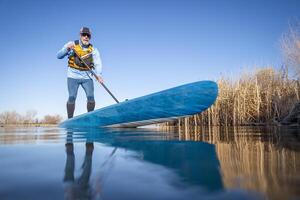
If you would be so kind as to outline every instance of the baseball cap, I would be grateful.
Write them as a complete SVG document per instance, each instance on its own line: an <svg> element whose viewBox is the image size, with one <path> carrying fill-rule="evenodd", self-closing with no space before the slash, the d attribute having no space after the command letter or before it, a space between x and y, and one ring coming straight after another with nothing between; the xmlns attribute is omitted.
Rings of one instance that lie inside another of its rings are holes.
<svg viewBox="0 0 300 200"><path fill-rule="evenodd" d="M82 27L80 30L80 34L84 34L83 33L91 35L91 33L90 29L86 27Z"/></svg>

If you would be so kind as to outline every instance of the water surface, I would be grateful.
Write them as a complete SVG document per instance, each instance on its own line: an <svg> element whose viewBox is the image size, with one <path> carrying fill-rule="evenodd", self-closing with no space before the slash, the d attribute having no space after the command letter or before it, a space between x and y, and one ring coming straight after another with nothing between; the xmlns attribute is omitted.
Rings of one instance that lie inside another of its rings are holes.
<svg viewBox="0 0 300 200"><path fill-rule="evenodd" d="M171 129L162 130L150 129L68 129L36 127L38 128L0 128L0 199L146 199L269 199L300 199L300 143L298 130L293 128L247 128L243 127L227 128L209 127L211 128L195 127L181 130Z"/></svg>

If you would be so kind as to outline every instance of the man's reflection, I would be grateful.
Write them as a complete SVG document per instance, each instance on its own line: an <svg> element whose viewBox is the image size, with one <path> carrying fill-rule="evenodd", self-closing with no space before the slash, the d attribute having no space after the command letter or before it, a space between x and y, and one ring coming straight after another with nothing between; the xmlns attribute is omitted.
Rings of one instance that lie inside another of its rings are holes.
<svg viewBox="0 0 300 200"><path fill-rule="evenodd" d="M93 142L86 142L85 146L86 148L84 161L82 165L82 171L79 177L77 178L74 177L75 166L75 162L74 147L72 137L73 133L68 131L67 136L67 141L65 145L67 157L66 162L65 169L64 182L65 188L64 186L65 199L91 199L91 197L92 193L90 188L89 181L91 173L92 165L92 156L94 148Z"/></svg>
<svg viewBox="0 0 300 200"><path fill-rule="evenodd" d="M215 191L219 191L223 189L222 177L220 173L220 164L216 152L215 146L211 144L200 142L168 140L149 140L149 135L154 132L147 132L147 139L139 139L146 135L142 132L134 131L125 132L124 130L115 130L116 132L108 134L105 131L89 130L75 130L78 132L87 134L80 135L80 138L85 137L86 141L86 151L81 173L78 178L74 177L75 165L75 161L73 141L73 133L69 132L67 136L66 149L67 156L64 181L65 185L65 199L91 199L102 195L105 187L103 187L109 173L105 170L111 170L114 156L117 148L128 150L135 153L129 153L123 152L126 157L134 158L137 162L146 166L153 164L157 164L176 173L182 183L192 187L196 186L200 186L207 191L211 192ZM102 165L97 166L98 176L93 179L93 182L89 181L91 173L93 148L93 142L105 143L114 148L106 160L103 161ZM135 181L131 179L131 183L142 184L148 181L148 179L143 180L143 176L139 176ZM120 179L115 179L116 174L111 174L113 182ZM142 135L138 139L130 137L135 132L135 137ZM160 172L155 172L155 175L159 176ZM131 187L126 189L131 192ZM135 156L141 154L141 158ZM130 170L122 167L122 170ZM167 184L168 179L165 179Z"/></svg>

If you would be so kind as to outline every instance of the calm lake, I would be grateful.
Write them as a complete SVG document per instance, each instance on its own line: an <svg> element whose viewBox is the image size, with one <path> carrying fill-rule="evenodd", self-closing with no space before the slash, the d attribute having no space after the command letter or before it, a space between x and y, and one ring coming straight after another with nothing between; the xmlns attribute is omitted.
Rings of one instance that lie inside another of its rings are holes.
<svg viewBox="0 0 300 200"><path fill-rule="evenodd" d="M153 129L62 129L54 127L8 128L1 127L0 132L0 200L23 199L53 200L58 199L120 199L124 200L145 199L152 199L156 200L165 199L177 200L198 199L279 199L300 199L300 130L295 128L232 127L228 128L210 127L194 127L190 129L186 128L182 130L170 129L159 130Z"/></svg>

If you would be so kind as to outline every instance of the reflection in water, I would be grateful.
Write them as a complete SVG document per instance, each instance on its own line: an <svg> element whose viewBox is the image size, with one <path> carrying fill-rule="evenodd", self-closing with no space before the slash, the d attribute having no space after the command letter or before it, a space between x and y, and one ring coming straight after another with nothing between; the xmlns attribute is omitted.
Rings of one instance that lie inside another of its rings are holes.
<svg viewBox="0 0 300 200"><path fill-rule="evenodd" d="M67 143L65 144L67 157L65 169L64 181L65 185L64 191L65 193L65 199L91 199L91 194L89 182L91 173L92 165L92 156L94 148L94 144L91 142L86 142L85 148L86 146L86 148L84 161L82 165L82 170L81 175L77 178L75 179L74 175L75 167L75 162L74 147L72 137L73 133L71 132L67 132Z"/></svg>
<svg viewBox="0 0 300 200"><path fill-rule="evenodd" d="M185 126L184 130L172 130L162 131L142 129L72 129L68 130L55 128L35 129L19 129L9 132L0 128L0 169L0 180L9 180L0 189L0 196L6 195L7 199L20 199L20 195L33 197L40 194L39 198L27 198L31 199L43 199L45 193L35 191L52 191L47 194L48 199L61 199L64 195L66 199L121 199L173 199L257 199L262 194L270 199L299 199L299 173L300 169L299 152L299 134L297 129L289 129L245 128L241 127L227 128L209 127L211 128L197 127L190 129ZM76 170L76 165L82 164L80 170ZM64 192L60 189L63 182ZM47 164L50 160L51 164Z"/></svg>
<svg viewBox="0 0 300 200"><path fill-rule="evenodd" d="M219 162L217 158L214 146L206 143L185 142L169 141L133 141L129 142L115 142L113 145L137 152L141 155L143 160L148 162L153 163L172 169L177 172L177 176L178 174L184 182L190 185L199 185L205 187L206 190L214 191L221 190L223 187L221 177L219 170Z"/></svg>
<svg viewBox="0 0 300 200"><path fill-rule="evenodd" d="M22 144L31 144L41 142L45 142L54 141L58 140L60 136L57 128L49 127L48 128L44 127L0 127L0 145L8 144L8 145L21 143Z"/></svg>
<svg viewBox="0 0 300 200"><path fill-rule="evenodd" d="M217 192L222 190L223 186L219 169L219 162L217 158L214 146L207 143L186 141L188 142L166 140L167 137L163 136L157 132L143 131L139 130L101 129L78 129L73 131L68 130L66 138L67 138L66 149L67 157L64 180L65 186L65 199L92 199L92 195L96 193L100 197L100 189L99 185L103 184L100 179L91 187L89 183L92 165L93 143L97 142L114 147L114 148L109 158L115 153L117 148L125 149L135 153L130 156L136 160L147 162L161 166L176 173L179 178L178 180L174 179L169 183L179 190L193 186L200 187L203 193L212 192ZM77 179L74 178L75 160L73 140L74 138L87 141L85 146L86 152L81 174ZM93 189L96 184L98 189ZM178 200L183 198L177 196ZM166 190L164 193L171 192ZM134 184L140 184L138 181ZM107 159L102 166L108 161ZM198 193L194 191L192 193ZM151 172L155 174L156 172Z"/></svg>
<svg viewBox="0 0 300 200"><path fill-rule="evenodd" d="M179 131L179 139L184 140L204 141L215 145L217 155L220 163L223 182L226 188L243 188L249 190L261 192L271 199L286 199L299 198L300 194L300 138L299 129L291 128L258 128L232 127L228 128L210 127L193 127L193 129L184 129Z"/></svg>

